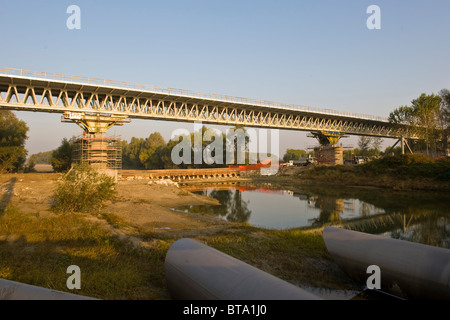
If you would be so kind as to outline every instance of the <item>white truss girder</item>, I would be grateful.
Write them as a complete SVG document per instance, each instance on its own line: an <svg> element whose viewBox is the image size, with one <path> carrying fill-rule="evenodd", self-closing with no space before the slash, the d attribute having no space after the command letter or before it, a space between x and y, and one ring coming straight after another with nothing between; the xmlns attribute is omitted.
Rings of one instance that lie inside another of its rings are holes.
<svg viewBox="0 0 450 320"><path fill-rule="evenodd" d="M345 134L374 136L394 138L404 137L411 138L416 138L407 126L394 126L385 120L363 118L350 115L331 114L326 109L322 112L277 107L270 105L266 106L244 102L226 101L211 98L187 96L179 94L155 92L144 90L134 90L126 88L60 81L0 74L0 107L6 109L56 113L75 112L90 114L99 114L135 118L172 121L200 122L213 124L250 127L271 128L310 131L337 131Z"/></svg>

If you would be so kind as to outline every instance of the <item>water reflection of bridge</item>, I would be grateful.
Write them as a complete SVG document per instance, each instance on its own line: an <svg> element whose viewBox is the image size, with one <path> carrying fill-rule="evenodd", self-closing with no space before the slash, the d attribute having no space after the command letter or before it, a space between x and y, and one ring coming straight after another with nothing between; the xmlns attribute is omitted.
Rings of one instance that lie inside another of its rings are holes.
<svg viewBox="0 0 450 320"><path fill-rule="evenodd" d="M309 206L319 209L320 213L318 217L309 220L313 226L322 226L329 223L341 225L347 229L359 231L374 234L378 234L388 232L394 230L400 230L405 233L409 227L416 224L426 222L436 212L432 210L416 210L409 208L405 208L400 211L393 211L388 208L381 208L373 204L360 201L359 211L355 206L356 199L349 199L337 198L330 196L312 196L304 194L294 193L294 196L302 200L306 200ZM349 212L354 212L350 216Z"/></svg>
<svg viewBox="0 0 450 320"><path fill-rule="evenodd" d="M273 186L256 184L249 182L238 182L228 183L224 182L220 184L208 184L208 183L181 185L182 188L191 191L199 191L218 199L222 205L215 208L203 209L209 212L241 222L248 221L252 210L241 196L243 191L263 192L281 194L287 194L297 198L308 207L314 209L317 213L313 219L307 219L311 227L322 227L326 225L339 225L347 229L374 234L389 233L391 237L414 241L444 247L450 247L450 220L446 210L442 211L441 207L448 208L440 198L425 198L417 197L414 201L409 198L402 198L402 195L382 194L373 195L373 190L358 193L352 190L351 194L339 189L336 193L327 190L318 190L314 188L294 191L277 189ZM284 200L280 198L281 207Z"/></svg>
<svg viewBox="0 0 450 320"><path fill-rule="evenodd" d="M266 187L261 187L248 185L235 181L212 184L210 183L200 183L194 184L188 183L179 185L185 190L193 192L198 191L203 191L207 189L213 189L216 191L235 191L240 192L249 191L279 194L288 194L305 202L312 208L320 209L319 215L315 218L309 220L313 226L320 227L327 224L340 224L347 229L376 234L388 232L395 230L400 230L404 232L413 225L424 222L435 212L431 210L421 210L395 211L389 212L389 209L381 208L373 204L361 201L360 206L355 206L355 202L359 199L351 199L337 198L333 196L317 195L313 195L285 190L273 189Z"/></svg>
<svg viewBox="0 0 450 320"><path fill-rule="evenodd" d="M385 213L371 216L367 217L361 217L349 219L344 219L341 224L347 229L354 230L374 234L378 234L395 230L401 230L404 232L406 232L408 228L417 223L423 222L428 219L428 214L424 213L418 215L396 212L392 213Z"/></svg>
<svg viewBox="0 0 450 320"><path fill-rule="evenodd" d="M318 217L309 220L312 226L319 227L330 224L339 225L346 229L358 231L373 234L391 233L391 237L398 238L443 247L450 247L450 241L449 235L450 219L440 211L436 209L422 208L413 205L405 207L401 209L397 208L393 210L388 207L384 207L354 199L347 199L324 196L312 196L296 194L294 192L294 196L298 196L301 200L307 198L309 206L320 209L320 213ZM359 209L355 208L355 201L360 201L362 206ZM349 211L354 211L354 216L345 217ZM377 210L379 213L372 213Z"/></svg>

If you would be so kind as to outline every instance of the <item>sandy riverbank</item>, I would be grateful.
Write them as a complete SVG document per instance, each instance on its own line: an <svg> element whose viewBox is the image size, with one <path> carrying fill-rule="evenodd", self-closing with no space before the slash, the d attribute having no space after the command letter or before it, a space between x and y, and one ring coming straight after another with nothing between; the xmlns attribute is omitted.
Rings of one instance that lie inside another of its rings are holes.
<svg viewBox="0 0 450 320"><path fill-rule="evenodd" d="M360 288L346 277L329 257L321 236L321 230L264 230L241 224L228 222L217 217L205 214L190 214L175 211L171 209L182 205L217 204L216 200L203 196L197 195L176 186L167 186L155 184L148 184L148 180L119 180L116 186L117 194L113 201L109 201L98 213L77 214L95 228L102 228L110 235L141 250L145 250L152 258L152 252L158 252L157 257L150 267L154 278L149 290L154 290L150 297L169 300L170 296L164 286L164 253L173 242L180 238L189 237L207 244L265 271L295 284L317 290L316 288L324 288L338 291L320 291L325 295L345 300ZM32 219L27 221L34 231L45 223L62 218L51 210L52 197L58 175L53 173L4 174L0 178L0 220L7 217L6 208L14 206L16 214ZM18 242L17 239L31 239L31 236L10 230L4 232L0 231L0 246L7 245L6 251L12 253L12 245L27 246L27 242ZM55 241L51 251L70 251L69 247L65 250L66 242ZM114 298L127 299L135 295L114 293ZM78 239L70 242L79 256ZM100 289L93 294L101 298L106 298ZM10 265L15 264L14 257L10 255ZM7 270L11 269L8 265L8 261L4 261ZM133 259L144 259L139 256L133 255ZM28 270L30 274L39 271ZM33 248L42 244L33 244ZM64 259L70 259L65 254Z"/></svg>
<svg viewBox="0 0 450 320"><path fill-rule="evenodd" d="M177 237L187 236L200 230L207 232L215 230L229 224L221 219L211 216L190 214L190 216L171 210L179 206L190 205L213 205L218 204L217 200L205 196L197 195L171 185L167 186L154 183L149 185L147 180L125 180L118 180L116 187L117 193L113 200L107 202L101 210L103 214L113 216L130 230L129 233L135 236L140 233L158 232ZM51 209L52 199L59 174L53 173L28 173L26 174L6 174L0 176L0 191L2 195L0 208L4 208L9 205L15 206L21 212L28 212L39 213L39 216L48 217L56 214ZM121 233L126 233L123 229Z"/></svg>

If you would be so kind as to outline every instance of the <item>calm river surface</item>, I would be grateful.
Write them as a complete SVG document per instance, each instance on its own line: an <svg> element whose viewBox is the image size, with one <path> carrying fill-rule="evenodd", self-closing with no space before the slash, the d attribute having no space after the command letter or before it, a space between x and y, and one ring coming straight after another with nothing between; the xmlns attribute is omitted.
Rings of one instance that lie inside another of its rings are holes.
<svg viewBox="0 0 450 320"><path fill-rule="evenodd" d="M305 227L318 227L331 224L339 224L348 229L447 248L450 248L450 197L445 193L415 192L399 192L385 189L369 188L345 188L339 187L294 185L279 187L267 183L261 184L242 184L222 185L190 186L184 187L192 192L213 197L220 201L221 205L215 206L185 206L176 209L186 212L198 212L214 214L229 221L244 222L254 226L273 229L283 229Z"/></svg>

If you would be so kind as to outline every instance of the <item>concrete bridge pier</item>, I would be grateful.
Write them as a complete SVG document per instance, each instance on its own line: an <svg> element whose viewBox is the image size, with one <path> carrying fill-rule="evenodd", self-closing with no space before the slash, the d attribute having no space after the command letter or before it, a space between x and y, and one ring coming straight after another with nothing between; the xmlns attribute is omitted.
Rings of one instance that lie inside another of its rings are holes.
<svg viewBox="0 0 450 320"><path fill-rule="evenodd" d="M317 131L315 132L311 132L311 136L316 138L319 142L320 146L314 148L315 155L317 160L319 164L332 165L344 165L343 156L343 147L338 146L338 142L341 138L346 136L342 133L337 131Z"/></svg>
<svg viewBox="0 0 450 320"><path fill-rule="evenodd" d="M122 153L119 138L106 137L106 131L115 125L122 125L130 120L125 116L116 116L96 114L88 114L80 112L65 112L62 121L77 124L84 131L83 136L78 138L75 142L72 158L74 162L82 163L86 163L102 173L111 176L117 181L118 177L118 171L122 166Z"/></svg>

